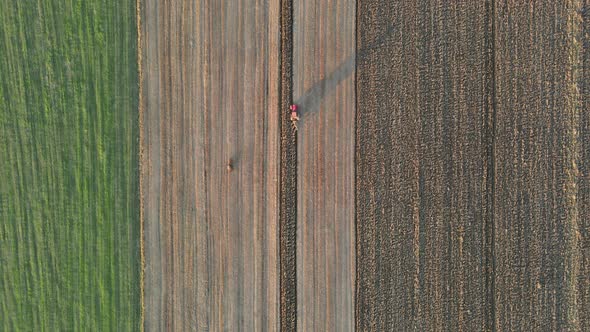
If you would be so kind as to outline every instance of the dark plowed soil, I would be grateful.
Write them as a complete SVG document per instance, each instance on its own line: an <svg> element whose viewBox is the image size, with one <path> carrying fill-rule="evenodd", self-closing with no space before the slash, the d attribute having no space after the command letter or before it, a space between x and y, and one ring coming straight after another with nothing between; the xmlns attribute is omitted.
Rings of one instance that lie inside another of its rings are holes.
<svg viewBox="0 0 590 332"><path fill-rule="evenodd" d="M579 3L540 3L534 6L516 1L462 5L439 1L420 1L415 4L360 0L357 25L357 54L357 169L356 180L357 208L357 328L364 330L416 329L421 330L588 330L589 318L589 269L588 228L590 192L588 182L589 139L588 93L588 9Z"/></svg>
<svg viewBox="0 0 590 332"><path fill-rule="evenodd" d="M356 187L357 199L357 287L356 320L358 330L438 330L466 331L489 329L491 325L492 300L488 291L490 280L486 276L491 269L491 263L487 256L492 246L489 232L491 202L487 194L490 186L488 119L491 115L491 88L492 66L490 20L491 6L485 3L459 5L441 1L383 2L360 0L358 18L356 151L357 159Z"/></svg>
<svg viewBox="0 0 590 332"><path fill-rule="evenodd" d="M581 66L577 76L579 84L580 100L578 107L579 111L579 127L578 132L579 136L577 141L579 145L578 154L578 195L577 199L578 207L578 214L577 245L580 255L578 259L579 267L577 278L576 300L578 304L578 319L580 323L580 331L590 331L590 1L585 0L580 11L582 26L580 33L579 50Z"/></svg>
<svg viewBox="0 0 590 332"><path fill-rule="evenodd" d="M280 310L281 314L280 321L281 331L295 331L297 322L296 257L297 202L297 133L294 126L291 122L288 111L293 102L292 66L293 56L293 9L292 0L281 0L281 24L280 28L281 42L280 64L281 76L281 97L279 113L281 113L280 178L280 231L279 235L280 247Z"/></svg>
<svg viewBox="0 0 590 332"><path fill-rule="evenodd" d="M578 303L576 286L580 276L581 253L578 245L581 220L588 219L588 215L580 214L578 196L580 180L577 166L581 142L577 133L580 127L579 94L577 77L580 67L580 45L578 41L581 27L579 4L573 2L551 3L538 3L532 11L529 5L516 1L497 4L495 19L496 23L496 104L495 159L496 176L494 216L495 242L495 267L496 329L513 331L532 330L577 330L581 329L580 313L589 310Z"/></svg>

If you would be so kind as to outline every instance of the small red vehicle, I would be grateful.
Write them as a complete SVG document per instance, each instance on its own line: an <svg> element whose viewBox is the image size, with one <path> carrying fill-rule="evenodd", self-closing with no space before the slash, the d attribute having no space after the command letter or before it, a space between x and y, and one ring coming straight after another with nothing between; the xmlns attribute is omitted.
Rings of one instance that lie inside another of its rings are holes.
<svg viewBox="0 0 590 332"><path fill-rule="evenodd" d="M295 127L296 129L297 127L296 125L298 120L300 120L298 112L298 106L295 104L294 104L290 106L290 119Z"/></svg>

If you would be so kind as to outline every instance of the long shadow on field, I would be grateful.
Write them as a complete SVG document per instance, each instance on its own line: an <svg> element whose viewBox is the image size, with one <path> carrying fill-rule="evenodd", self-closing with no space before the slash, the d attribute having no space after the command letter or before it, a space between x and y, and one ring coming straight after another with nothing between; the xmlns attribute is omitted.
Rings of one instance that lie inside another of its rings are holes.
<svg viewBox="0 0 590 332"><path fill-rule="evenodd" d="M340 84L344 80L354 72L356 68L356 61L364 59L372 50L384 46L384 42L391 34L395 30L395 26L389 26L386 31L375 40L361 50L351 55L328 76L316 83L299 98L295 102L299 107L302 116L306 114L311 114L317 112L322 98Z"/></svg>

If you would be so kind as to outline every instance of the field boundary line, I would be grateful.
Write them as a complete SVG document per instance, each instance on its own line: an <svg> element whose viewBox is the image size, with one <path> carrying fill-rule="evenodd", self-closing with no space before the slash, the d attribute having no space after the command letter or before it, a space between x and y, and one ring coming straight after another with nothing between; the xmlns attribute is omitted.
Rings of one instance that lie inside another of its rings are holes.
<svg viewBox="0 0 590 332"><path fill-rule="evenodd" d="M138 160L139 162L139 205L140 211L139 215L140 231L140 313L140 331L144 332L145 310L145 295L144 288L145 284L144 280L145 274L145 266L144 235L144 206L143 185L144 165L143 161L144 137L144 132L143 123L144 119L143 88L143 68L142 64L143 60L142 51L142 31L141 8L141 0L136 0L136 18L137 40L138 83L138 110L139 152Z"/></svg>

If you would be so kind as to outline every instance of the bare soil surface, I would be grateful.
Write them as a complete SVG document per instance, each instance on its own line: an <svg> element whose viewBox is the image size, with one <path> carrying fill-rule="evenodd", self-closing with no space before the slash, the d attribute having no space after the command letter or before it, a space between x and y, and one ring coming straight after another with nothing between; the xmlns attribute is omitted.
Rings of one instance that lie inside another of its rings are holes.
<svg viewBox="0 0 590 332"><path fill-rule="evenodd" d="M298 331L352 331L354 327L355 232L354 225L354 148L355 90L354 61L355 47L355 1L326 1L305 0L294 2L293 39L293 83L294 99L302 112L297 135L298 160L297 177L297 325Z"/></svg>
<svg viewBox="0 0 590 332"><path fill-rule="evenodd" d="M436 330L459 331L490 330L493 323L490 274L492 262L488 257L492 248L490 232L492 176L490 166L489 123L492 111L491 8L487 3L455 4L440 1L382 2L360 0L358 12L357 69L356 166L357 280L356 327L360 330L384 331L393 329L427 331Z"/></svg>
<svg viewBox="0 0 590 332"><path fill-rule="evenodd" d="M556 4L488 1L472 5L439 1L419 1L414 4L360 0L358 9L356 177L357 269L356 319L359 330L486 330L509 331L538 330L589 330L589 189L588 162L589 140L588 91L588 5L575 1Z"/></svg>
<svg viewBox="0 0 590 332"><path fill-rule="evenodd" d="M582 279L589 288L588 278L583 272L582 257L578 243L582 232L589 230L580 228L590 216L579 194L580 183L585 188L585 180L580 176L578 163L587 164L587 160L578 158L584 144L579 138L581 97L577 79L581 62L580 53L582 45L577 40L581 34L580 2L538 3L533 12L528 5L516 1L497 4L495 18L496 94L495 167L494 215L495 307L497 330L588 330L589 322L580 320L590 308L581 306L584 301L578 301L577 282ZM582 126L583 138L588 135Z"/></svg>
<svg viewBox="0 0 590 332"><path fill-rule="evenodd" d="M242 330L327 331L448 330L453 331L590 330L590 206L589 3L580 1L526 4L516 1L451 2L447 1L302 0L172 1L141 1L142 94L141 99L141 177L145 264L144 297L146 330ZM287 115L290 103L298 104L301 118L295 131Z"/></svg>
<svg viewBox="0 0 590 332"><path fill-rule="evenodd" d="M279 73L278 51L279 41L279 1L240 0L227 2L183 1L174 2L147 0L142 3L143 96L142 113L142 180L145 264L145 329L149 331L172 331L189 330L234 331L277 330L279 322L279 269L278 260L279 116L277 112Z"/></svg>

